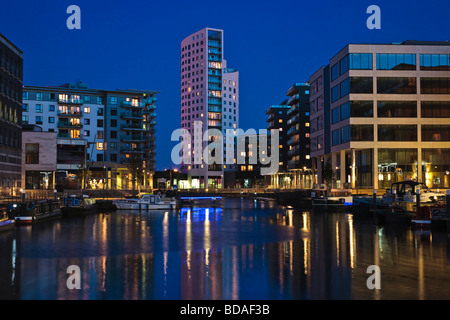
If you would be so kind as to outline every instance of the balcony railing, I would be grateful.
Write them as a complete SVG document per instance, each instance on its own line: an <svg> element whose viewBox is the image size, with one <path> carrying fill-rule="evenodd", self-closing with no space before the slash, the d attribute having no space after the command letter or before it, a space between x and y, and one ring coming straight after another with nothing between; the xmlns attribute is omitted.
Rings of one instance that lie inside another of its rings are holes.
<svg viewBox="0 0 450 320"><path fill-rule="evenodd" d="M58 133L57 136L57 138L70 139L81 139L84 138L80 135L81 136L70 136L70 134L68 133Z"/></svg>
<svg viewBox="0 0 450 320"><path fill-rule="evenodd" d="M144 108L146 104L142 103L137 102L139 103L134 102L134 103L130 101L123 101L122 104L123 107L128 108L137 108L135 109Z"/></svg>
<svg viewBox="0 0 450 320"><path fill-rule="evenodd" d="M121 126L121 130L141 130L143 131L144 129L142 124L126 124Z"/></svg>
<svg viewBox="0 0 450 320"><path fill-rule="evenodd" d="M57 114L59 115L57 116L74 117L82 117L83 115L82 111L78 111L74 112L69 110L58 110Z"/></svg>
<svg viewBox="0 0 450 320"><path fill-rule="evenodd" d="M211 47L213 47L220 48L221 46L220 42L218 41L209 40L208 42L208 46Z"/></svg>
<svg viewBox="0 0 450 320"><path fill-rule="evenodd" d="M150 98L146 98L142 99L142 103L146 105L152 104L157 101L156 97L152 97Z"/></svg>
<svg viewBox="0 0 450 320"><path fill-rule="evenodd" d="M219 78L213 77L208 77L208 82L211 83L221 83L221 80Z"/></svg>
<svg viewBox="0 0 450 320"><path fill-rule="evenodd" d="M124 135L120 136L121 141L128 142L134 142L138 143L140 142L144 142L144 139L142 135Z"/></svg>
<svg viewBox="0 0 450 320"><path fill-rule="evenodd" d="M124 147L119 150L123 153L145 153L145 150L141 148L136 148Z"/></svg>
<svg viewBox="0 0 450 320"><path fill-rule="evenodd" d="M74 124L66 122L59 121L57 124L57 127L60 128L67 128L76 129L80 129L84 126L80 123Z"/></svg>
<svg viewBox="0 0 450 320"><path fill-rule="evenodd" d="M143 115L139 113L131 113L123 112L125 113L121 113L121 115L120 115L122 119L132 119L141 120L143 119Z"/></svg>
<svg viewBox="0 0 450 320"><path fill-rule="evenodd" d="M66 99L62 98L59 98L58 101L59 103L64 104L83 104L83 100L81 99L72 99L70 98Z"/></svg>
<svg viewBox="0 0 450 320"><path fill-rule="evenodd" d="M222 104L221 99L215 98L216 99L212 98L209 98L208 100L208 104L219 105L221 106Z"/></svg>

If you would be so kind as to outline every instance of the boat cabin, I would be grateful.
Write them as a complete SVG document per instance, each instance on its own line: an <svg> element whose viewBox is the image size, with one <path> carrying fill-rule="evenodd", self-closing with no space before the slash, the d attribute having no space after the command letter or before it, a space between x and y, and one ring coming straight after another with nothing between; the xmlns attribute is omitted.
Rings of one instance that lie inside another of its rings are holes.
<svg viewBox="0 0 450 320"><path fill-rule="evenodd" d="M402 197L406 194L415 195L417 189L423 190L427 190L428 188L425 184L420 182L414 181L400 181L402 182L397 182L392 184L391 186L391 190L396 190L396 193L398 197Z"/></svg>

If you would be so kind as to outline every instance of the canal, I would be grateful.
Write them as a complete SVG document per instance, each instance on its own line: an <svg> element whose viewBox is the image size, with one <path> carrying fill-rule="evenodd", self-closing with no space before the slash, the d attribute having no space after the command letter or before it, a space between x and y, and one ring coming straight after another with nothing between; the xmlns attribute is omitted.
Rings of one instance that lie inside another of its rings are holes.
<svg viewBox="0 0 450 320"><path fill-rule="evenodd" d="M356 221L350 213L315 213L310 210L298 210L276 207L272 202L256 201L248 199L231 198L225 199L223 208L184 209L179 213L162 211L142 212L121 211L96 214L78 218L65 218L35 225L18 227L13 232L0 234L0 299L193 299L287 300L298 299L450 299L450 239L446 233L412 230L406 226L378 226L372 223ZM372 265L379 266L381 271L381 290L369 290L366 283L369 276L366 269ZM69 290L66 283L69 276L66 269L72 265L79 266L81 273L81 289Z"/></svg>

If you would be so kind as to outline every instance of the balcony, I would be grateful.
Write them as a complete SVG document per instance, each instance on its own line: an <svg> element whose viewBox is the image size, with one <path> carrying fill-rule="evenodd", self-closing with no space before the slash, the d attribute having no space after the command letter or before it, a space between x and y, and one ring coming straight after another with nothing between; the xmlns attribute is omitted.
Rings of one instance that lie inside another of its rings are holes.
<svg viewBox="0 0 450 320"><path fill-rule="evenodd" d="M299 100L299 94L296 94L294 95L289 99L287 103L288 105L292 105L294 102Z"/></svg>
<svg viewBox="0 0 450 320"><path fill-rule="evenodd" d="M300 106L296 105L292 107L287 111L287 115L289 115L297 111L299 111L299 107Z"/></svg>
<svg viewBox="0 0 450 320"><path fill-rule="evenodd" d="M268 122L274 119L274 113L270 113L266 118L266 122Z"/></svg>
<svg viewBox="0 0 450 320"><path fill-rule="evenodd" d="M208 84L208 89L213 90L222 90L221 85L213 83L209 83L211 84Z"/></svg>
<svg viewBox="0 0 450 320"><path fill-rule="evenodd" d="M140 120L144 119L143 118L143 115L140 113L133 113L123 112L125 113L121 113L120 116L123 119Z"/></svg>
<svg viewBox="0 0 450 320"><path fill-rule="evenodd" d="M209 55L208 57L208 61L219 62L223 61L222 60L219 56Z"/></svg>
<svg viewBox="0 0 450 320"><path fill-rule="evenodd" d="M137 143L144 142L144 139L142 135L122 135L121 137L120 135L120 140L124 142L132 142Z"/></svg>
<svg viewBox="0 0 450 320"><path fill-rule="evenodd" d="M57 136L57 138L64 139L83 139L81 135L79 136L73 136L73 137L68 133L58 133Z"/></svg>
<svg viewBox="0 0 450 320"><path fill-rule="evenodd" d="M120 147L120 152L123 153L137 153L141 154L145 153L144 149L140 148L123 147L121 149Z"/></svg>
<svg viewBox="0 0 450 320"><path fill-rule="evenodd" d="M208 42L208 46L210 47L221 48L221 43L218 41L209 40Z"/></svg>
<svg viewBox="0 0 450 320"><path fill-rule="evenodd" d="M221 107L222 103L222 102L220 98L209 98L208 100L208 104L216 105L220 105Z"/></svg>
<svg viewBox="0 0 450 320"><path fill-rule="evenodd" d="M57 122L57 127L59 128L76 129L80 129L84 126L80 123L74 124L67 122L66 122L61 121Z"/></svg>
<svg viewBox="0 0 450 320"><path fill-rule="evenodd" d="M219 70L215 69L209 69L208 71L208 75L219 76L223 75L221 74L223 73Z"/></svg>
<svg viewBox="0 0 450 320"><path fill-rule="evenodd" d="M156 97L148 97L150 98L146 98L142 99L142 104L146 105L150 105L157 101Z"/></svg>
<svg viewBox="0 0 450 320"><path fill-rule="evenodd" d="M208 112L222 112L222 108L220 107L212 106L208 106Z"/></svg>
<svg viewBox="0 0 450 320"><path fill-rule="evenodd" d="M208 82L210 83L214 83L221 84L222 80L221 82L220 78L214 77L208 77Z"/></svg>
<svg viewBox="0 0 450 320"><path fill-rule="evenodd" d="M121 130L126 131L142 131L146 130L144 129L142 124L126 124L122 126L121 125Z"/></svg>
<svg viewBox="0 0 450 320"><path fill-rule="evenodd" d="M59 98L58 101L59 104L70 104L79 105L83 104L83 100L81 99L77 99L69 98L65 99L63 98Z"/></svg>
<svg viewBox="0 0 450 320"><path fill-rule="evenodd" d="M146 106L143 110L143 113L147 114L150 113L154 112L156 110L156 106L154 105L150 105Z"/></svg>
<svg viewBox="0 0 450 320"><path fill-rule="evenodd" d="M141 102L142 103L138 103L134 102L134 103L130 101L123 101L122 103L122 107L127 108L137 109L141 109L145 107L145 104Z"/></svg>
<svg viewBox="0 0 450 320"><path fill-rule="evenodd" d="M82 111L78 111L64 110L58 110L57 114L61 117L82 117L83 115Z"/></svg>
<svg viewBox="0 0 450 320"><path fill-rule="evenodd" d="M217 54L222 54L222 50L219 48L208 48L208 53Z"/></svg>

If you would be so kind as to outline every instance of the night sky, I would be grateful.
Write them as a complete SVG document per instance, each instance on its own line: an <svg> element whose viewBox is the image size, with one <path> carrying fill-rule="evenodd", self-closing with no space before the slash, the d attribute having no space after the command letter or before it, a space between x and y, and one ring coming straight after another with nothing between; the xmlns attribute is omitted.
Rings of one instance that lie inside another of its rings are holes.
<svg viewBox="0 0 450 320"><path fill-rule="evenodd" d="M28 0L0 0L0 32L24 52L24 85L51 86L81 80L91 88L106 89L138 89L159 91L157 107L157 170L171 167L170 152L175 143L170 141L171 132L180 127L180 43L188 35L206 27L224 29L224 57L228 62L228 66L240 70L240 125L242 129L265 128L265 111L269 105L281 103L290 85L297 82L306 82L311 74L349 43L388 43L409 40L450 40L450 0L417 1L413 0L391 1L356 0L350 1L255 1L251 0L205 1L168 1ZM70 30L66 27L67 7L74 4L81 8L81 30ZM378 5L381 9L381 30L368 30L366 8L371 5Z"/></svg>

